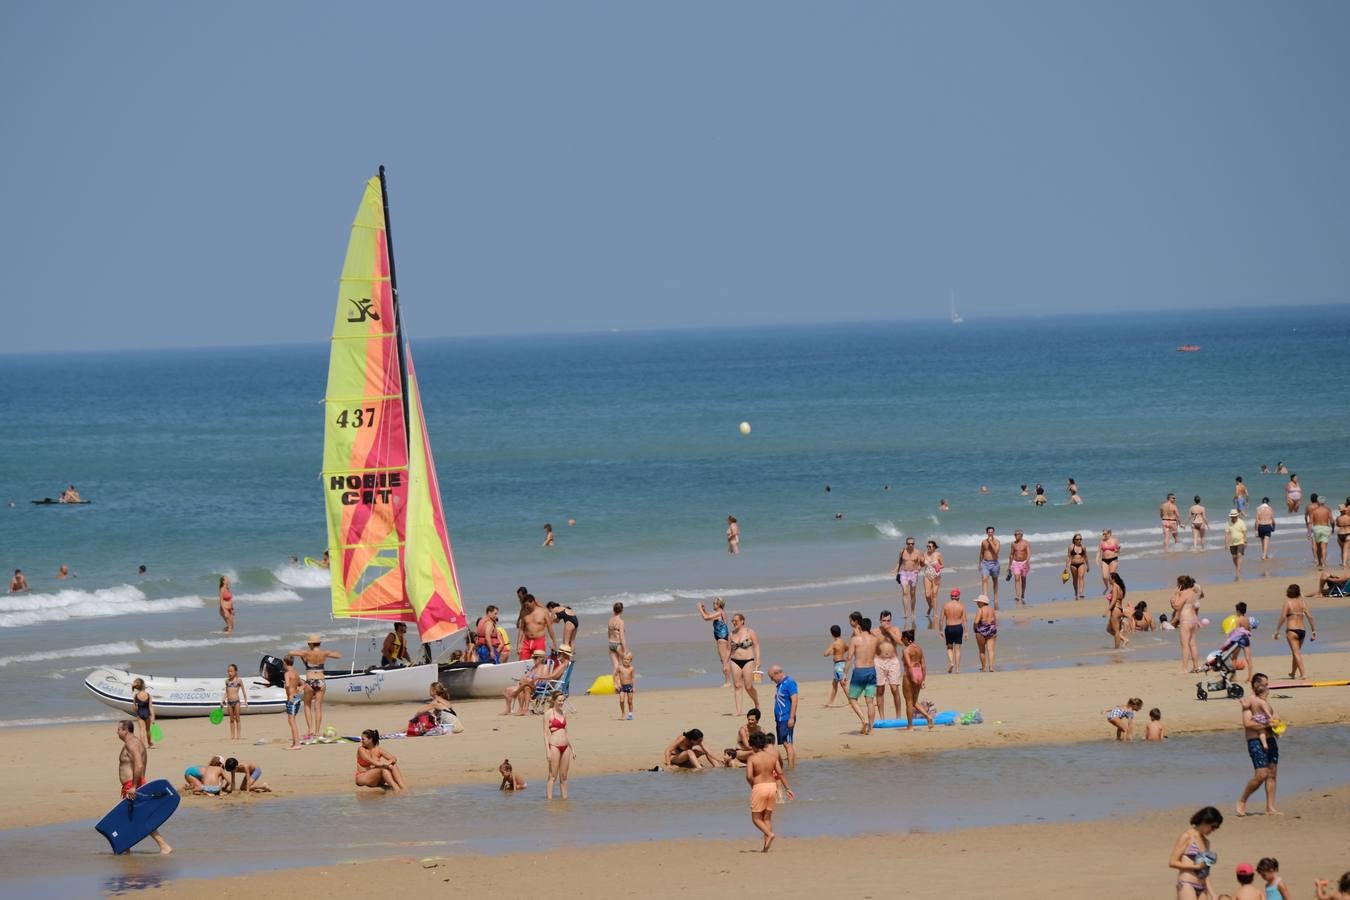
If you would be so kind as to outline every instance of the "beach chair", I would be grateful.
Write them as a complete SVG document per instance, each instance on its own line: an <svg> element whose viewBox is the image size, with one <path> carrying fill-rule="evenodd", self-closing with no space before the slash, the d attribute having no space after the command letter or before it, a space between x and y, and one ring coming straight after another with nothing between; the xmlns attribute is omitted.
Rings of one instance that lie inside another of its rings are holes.
<svg viewBox="0 0 1350 900"><path fill-rule="evenodd" d="M1325 581L1325 596L1331 598L1343 598L1350 597L1350 591L1346 591L1350 583L1346 580L1335 580L1328 576Z"/></svg>
<svg viewBox="0 0 1350 900"><path fill-rule="evenodd" d="M547 708L549 704L549 698L553 692L560 691L566 699L564 708L571 713L577 710L570 703L570 683L575 663L575 657L567 666L559 678L536 683L534 692L530 702L530 711L534 714L542 714Z"/></svg>

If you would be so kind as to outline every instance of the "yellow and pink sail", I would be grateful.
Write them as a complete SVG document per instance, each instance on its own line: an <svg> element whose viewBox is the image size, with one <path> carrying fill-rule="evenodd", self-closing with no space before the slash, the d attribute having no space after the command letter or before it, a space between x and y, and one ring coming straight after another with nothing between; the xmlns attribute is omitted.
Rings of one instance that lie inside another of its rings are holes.
<svg viewBox="0 0 1350 900"><path fill-rule="evenodd" d="M415 622L423 642L442 639L465 627L466 622L410 348L402 330L389 229L383 167L379 176L369 179L351 231L334 322L325 403L325 441L322 474L326 501L333 611L335 617Z"/></svg>

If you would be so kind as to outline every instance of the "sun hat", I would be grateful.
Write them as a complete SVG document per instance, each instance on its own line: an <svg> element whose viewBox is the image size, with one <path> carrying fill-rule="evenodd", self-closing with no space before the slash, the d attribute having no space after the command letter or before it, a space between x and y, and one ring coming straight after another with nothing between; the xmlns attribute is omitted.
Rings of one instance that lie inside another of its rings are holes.
<svg viewBox="0 0 1350 900"><path fill-rule="evenodd" d="M571 655L573 651L572 650L572 646L569 644L560 644L557 649L559 653Z"/></svg>
<svg viewBox="0 0 1350 900"><path fill-rule="evenodd" d="M1234 518L1239 516L1239 511L1236 509L1230 509L1229 516Z"/></svg>
<svg viewBox="0 0 1350 900"><path fill-rule="evenodd" d="M543 649L536 649L531 654L532 658L542 658L547 655Z"/></svg>
<svg viewBox="0 0 1350 900"><path fill-rule="evenodd" d="M988 598L985 594L981 594L976 597L975 602L979 605L986 605L990 602Z"/></svg>
<svg viewBox="0 0 1350 900"><path fill-rule="evenodd" d="M307 644L320 644L322 640L320 635L316 633L310 633L307 638Z"/></svg>

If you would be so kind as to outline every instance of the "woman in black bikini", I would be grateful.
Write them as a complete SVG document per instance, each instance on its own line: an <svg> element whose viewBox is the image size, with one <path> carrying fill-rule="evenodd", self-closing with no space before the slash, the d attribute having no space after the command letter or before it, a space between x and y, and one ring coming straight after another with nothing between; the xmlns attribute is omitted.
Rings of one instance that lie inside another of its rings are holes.
<svg viewBox="0 0 1350 900"><path fill-rule="evenodd" d="M579 625L579 620L571 606L564 606L555 602L549 602L545 605L549 612L555 616L555 621L562 622L562 644L575 645L574 638Z"/></svg>
<svg viewBox="0 0 1350 900"><path fill-rule="evenodd" d="M1075 534L1067 551L1066 566L1070 574L1075 594L1075 600L1085 600L1085 578L1088 571L1088 558L1081 534Z"/></svg>
<svg viewBox="0 0 1350 900"><path fill-rule="evenodd" d="M1291 651L1291 678L1306 678L1301 649L1307 632L1311 631L1312 640L1316 638L1315 624L1311 612L1301 594L1301 587L1296 584L1289 584L1286 593L1286 600L1272 638L1278 640L1281 629L1285 630L1287 641ZM1308 620L1304 629L1304 617Z"/></svg>
<svg viewBox="0 0 1350 900"><path fill-rule="evenodd" d="M744 689L749 695L752 707L759 707L759 700L753 677L759 666L761 655L759 642L755 632L747 626L745 617L739 612L732 616L732 631L730 635L730 652L731 674L734 692L735 716L741 716L741 690Z"/></svg>
<svg viewBox="0 0 1350 900"><path fill-rule="evenodd" d="M1110 573L1110 585L1107 589L1106 596L1108 605L1107 614L1107 632L1112 635L1114 643L1114 649L1120 649L1123 645L1128 645L1129 641L1125 634L1133 620L1124 611L1124 602L1126 594L1125 584L1118 574Z"/></svg>

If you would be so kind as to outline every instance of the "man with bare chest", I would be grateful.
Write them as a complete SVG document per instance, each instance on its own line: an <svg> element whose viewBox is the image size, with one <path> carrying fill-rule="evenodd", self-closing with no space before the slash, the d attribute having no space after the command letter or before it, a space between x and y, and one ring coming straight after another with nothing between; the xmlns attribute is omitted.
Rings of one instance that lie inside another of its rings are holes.
<svg viewBox="0 0 1350 900"><path fill-rule="evenodd" d="M1014 532L1014 542L1010 545L1009 564L1009 570L1013 583L1015 604L1025 604L1027 579L1031 565L1031 549L1029 544L1025 539L1022 531L1019 529Z"/></svg>
<svg viewBox="0 0 1350 900"><path fill-rule="evenodd" d="M906 623L913 623L915 614L917 584L922 564L922 555L916 548L914 538L907 538L904 547L900 553L893 574L900 585L903 615Z"/></svg>
<svg viewBox="0 0 1350 900"><path fill-rule="evenodd" d="M995 530L994 526L987 526L986 535L981 543L978 563L981 582L981 591L991 597L994 608L998 610L998 591L1000 571L1000 557L1001 543L995 536Z"/></svg>
<svg viewBox="0 0 1350 900"><path fill-rule="evenodd" d="M866 735L872 733L872 725L875 720L875 701L877 680L875 661L878 639L871 631L871 620L863 617L860 622L852 623L853 633L846 659L852 662L852 674L847 696L850 707L859 718L861 725L861 734ZM857 703L859 696L865 699L866 715Z"/></svg>
<svg viewBox="0 0 1350 900"><path fill-rule="evenodd" d="M136 727L134 719L118 722L117 733L122 744L119 754L119 777L122 787L122 797L134 800L138 788L146 784L147 749L135 732ZM166 855L172 853L172 848L160 835L157 830L151 832L150 836L160 848L160 853Z"/></svg>
<svg viewBox="0 0 1350 900"><path fill-rule="evenodd" d="M520 615L517 622L519 654L519 659L523 660L530 659L534 650L546 650L545 634L550 644L557 645L552 626L554 618L544 607L539 604L533 595L527 593L522 600Z"/></svg>

